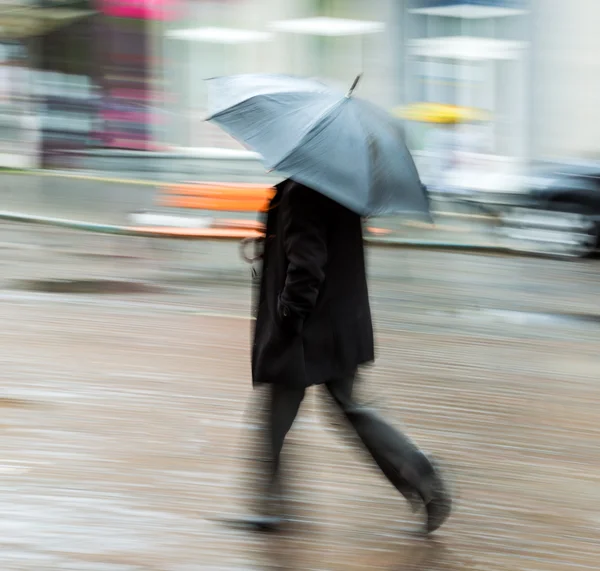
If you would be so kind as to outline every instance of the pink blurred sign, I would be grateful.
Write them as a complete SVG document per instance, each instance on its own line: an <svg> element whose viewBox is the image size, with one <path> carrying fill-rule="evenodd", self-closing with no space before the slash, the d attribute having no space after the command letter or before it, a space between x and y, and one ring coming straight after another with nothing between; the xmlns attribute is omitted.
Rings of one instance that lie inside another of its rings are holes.
<svg viewBox="0 0 600 571"><path fill-rule="evenodd" d="M97 0L101 11L108 16L123 18L151 20L171 20L175 18L177 14L177 0Z"/></svg>

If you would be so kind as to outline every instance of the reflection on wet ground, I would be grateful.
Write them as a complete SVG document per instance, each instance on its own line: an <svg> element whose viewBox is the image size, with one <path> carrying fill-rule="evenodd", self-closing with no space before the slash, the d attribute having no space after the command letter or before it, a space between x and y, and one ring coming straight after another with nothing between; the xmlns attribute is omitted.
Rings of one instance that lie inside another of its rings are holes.
<svg viewBox="0 0 600 571"><path fill-rule="evenodd" d="M87 280L81 279L77 280L33 279L29 280L16 281L13 285L14 289L28 291L43 293L86 294L131 294L160 293L159 287L140 282L122 280L92 279Z"/></svg>
<svg viewBox="0 0 600 571"><path fill-rule="evenodd" d="M0 358L2 363L0 466L0 542L4 570L165 571L284 569L295 570L506 570L557 571L597 569L600 556L600 431L597 411L600 400L600 328L595 320L555 319L554 313L594 315L598 298L597 269L593 265L390 251L372 256L372 289L379 345L377 366L367 371L366 383L385 414L399 421L424 448L438 453L448 468L457 494L456 513L434 539L426 540L415 535L419 521L325 416L318 392L309 396L291 437L287 466L292 475L295 524L276 538L255 537L220 523L221 518L237 514L249 494L252 475L240 468L249 432L245 410L250 394L248 352L250 328L248 279L217 257L206 257L202 273L213 267L240 277L220 286L206 277L184 289L165 287L159 292L105 296L32 293L7 289L1 292ZM4 279L74 279L83 270L36 260L26 267L5 263ZM119 277L168 284L174 274L159 279L141 267L122 267Z"/></svg>

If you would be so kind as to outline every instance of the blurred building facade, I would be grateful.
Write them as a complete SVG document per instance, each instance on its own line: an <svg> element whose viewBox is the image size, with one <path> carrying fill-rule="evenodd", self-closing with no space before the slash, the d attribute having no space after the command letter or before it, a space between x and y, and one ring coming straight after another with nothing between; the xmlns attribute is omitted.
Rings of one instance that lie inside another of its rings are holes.
<svg viewBox="0 0 600 571"><path fill-rule="evenodd" d="M598 31L600 23L600 2L593 0L532 0L531 32L532 50L532 66L530 107L533 157L554 156L600 160L600 106L597 101L600 88L600 35Z"/></svg>
<svg viewBox="0 0 600 571"><path fill-rule="evenodd" d="M600 160L600 109L595 100L600 87L600 35L596 32L600 21L600 3L592 0L412 0L405 0L404 19L408 29L406 35L408 76L405 101L426 100L477 106L490 111L492 118L492 148L495 153L528 159L557 158L590 158Z"/></svg>
<svg viewBox="0 0 600 571"><path fill-rule="evenodd" d="M435 102L477 107L490 111L490 152L523 160L550 156L600 158L600 107L595 103L600 82L600 38L595 25L600 19L600 2L590 0L310 0L4 0L0 10L0 165L31 166L42 157L51 166L54 149L102 147L134 149L168 149L184 147L240 147L218 129L204 122L208 97L203 79L214 75L255 72L280 72L319 77L345 90L359 72L365 74L357 93L391 110L416 102ZM413 139L417 150L422 142L418 135Z"/></svg>
<svg viewBox="0 0 600 571"><path fill-rule="evenodd" d="M152 21L167 16L160 6L173 4L168 1L152 3L116 0L10 0L0 6L0 70L2 74L0 110L0 166L63 168L78 163L73 153L98 147L143 150L155 149L162 135L154 123L162 104L153 97L161 89L155 89L152 78L163 63L153 55Z"/></svg>
<svg viewBox="0 0 600 571"><path fill-rule="evenodd" d="M220 0L189 2L186 20L171 21L162 31L168 85L172 86L172 127L167 138L175 146L235 146L225 135L201 122L206 110L206 94L202 79L214 75L245 72L272 71L321 77L341 85L348 85L356 73L365 71L360 94L390 109L420 100L480 107L490 112L491 152L524 160L549 156L591 156L600 150L599 111L593 100L600 80L597 57L600 40L593 23L599 21L600 3L593 0L370 0ZM385 24L383 31L337 30L334 22L305 22L303 31L300 20L326 17ZM273 25L282 21L296 22L285 27Z"/></svg>
<svg viewBox="0 0 600 571"><path fill-rule="evenodd" d="M201 121L206 113L206 93L203 79L214 75L255 72L277 72L316 76L343 87L349 85L357 73L364 72L359 94L389 109L418 101L431 101L481 107L490 111L493 118L493 147L496 152L526 156L528 147L528 52L526 48L528 13L522 1L506 0L468 2L408 0L302 0L222 0L189 3L186 21L176 20L163 27L166 85L173 86L171 114L175 122L168 139L176 146L236 146L226 136ZM508 82L514 87L510 90L504 89ZM456 43L456 37L462 37L463 43ZM340 20L351 21L346 26Z"/></svg>
<svg viewBox="0 0 600 571"><path fill-rule="evenodd" d="M165 85L171 86L172 104L169 111L177 126L171 132L170 141L176 146L236 146L216 129L201 122L206 112L207 95L203 80L211 76L237 73L276 72L318 77L347 88L358 73L365 72L360 93L387 107L395 103L392 91L385 85L393 83L397 54L402 48L400 39L393 34L394 27L382 25L393 20L395 0L286 0L215 0L188 3L187 19L165 23L162 34L165 59ZM350 26L344 26L340 19L350 20Z"/></svg>
<svg viewBox="0 0 600 571"><path fill-rule="evenodd" d="M0 70L2 74L0 89L2 96L0 119L0 148L1 166L22 167L34 167L45 163L44 158L56 150L87 147L94 116L90 103L93 98L93 90L91 78L94 63L92 35L92 17L95 13L90 0L8 0L0 5Z"/></svg>

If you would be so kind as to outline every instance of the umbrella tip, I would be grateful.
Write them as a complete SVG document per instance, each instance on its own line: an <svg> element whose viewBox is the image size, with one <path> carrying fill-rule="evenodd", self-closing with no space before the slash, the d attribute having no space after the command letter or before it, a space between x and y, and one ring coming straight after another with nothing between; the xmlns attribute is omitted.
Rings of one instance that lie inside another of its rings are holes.
<svg viewBox="0 0 600 571"><path fill-rule="evenodd" d="M361 73L357 75L352 84L346 95L347 99L351 97L359 82L362 76L362 73Z"/></svg>

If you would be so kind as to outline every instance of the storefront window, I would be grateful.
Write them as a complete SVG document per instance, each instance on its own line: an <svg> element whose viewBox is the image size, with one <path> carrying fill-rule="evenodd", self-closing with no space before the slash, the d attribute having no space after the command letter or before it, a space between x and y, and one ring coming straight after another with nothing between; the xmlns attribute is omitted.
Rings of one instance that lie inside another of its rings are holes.
<svg viewBox="0 0 600 571"><path fill-rule="evenodd" d="M37 141L36 114L33 105L32 77L27 60L27 47L23 42L15 41L0 43L0 167L26 167L35 166L36 145Z"/></svg>

